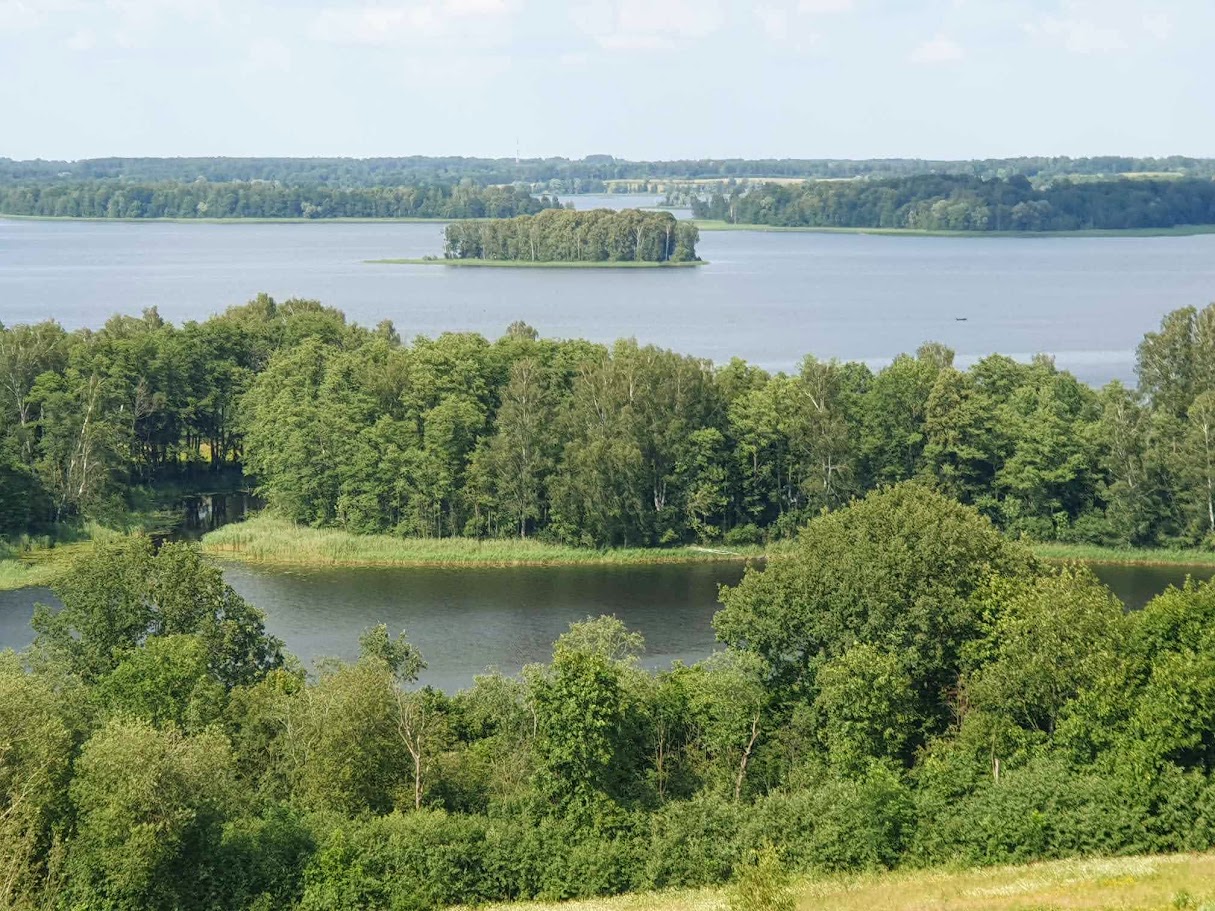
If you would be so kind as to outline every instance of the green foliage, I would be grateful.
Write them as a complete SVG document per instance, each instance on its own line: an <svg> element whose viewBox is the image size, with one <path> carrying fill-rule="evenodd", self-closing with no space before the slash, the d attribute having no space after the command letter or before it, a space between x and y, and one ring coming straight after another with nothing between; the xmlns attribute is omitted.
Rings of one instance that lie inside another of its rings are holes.
<svg viewBox="0 0 1215 911"><path fill-rule="evenodd" d="M838 769L860 773L876 760L907 760L906 749L913 736L916 719L915 696L911 680L894 655L884 653L873 646L863 643L854 646L823 665L816 675L818 692L814 705L822 718L820 732L830 763Z"/></svg>
<svg viewBox="0 0 1215 911"><path fill-rule="evenodd" d="M670 212L653 212L636 209L579 211L571 209L554 209L532 215L519 215L513 218L449 224L445 231L444 258L458 260L528 262L687 262L696 260L697 228L686 222L678 222Z"/></svg>
<svg viewBox="0 0 1215 911"><path fill-rule="evenodd" d="M350 188L321 186L282 187L272 183L237 181L207 182L192 179L188 182L89 181L9 186L0 185L0 212L10 215L51 217L144 219L155 218L189 219L202 218L308 219L354 218L431 218L436 219L502 217L535 212L556 204L555 199L532 197L525 189L510 187L482 187L469 184Z"/></svg>
<svg viewBox="0 0 1215 911"><path fill-rule="evenodd" d="M915 691L919 715L938 725L946 715L945 690L956 682L963 644L977 634L982 617L970 596L992 572L1015 576L1031 572L1036 561L973 512L919 485L905 484L869 495L849 508L817 518L803 530L792 550L761 571L750 568L740 585L722 590L723 609L713 620L719 636L736 647L755 651L771 664L778 685L813 697L819 667L860 642L896 654Z"/></svg>
<svg viewBox="0 0 1215 911"><path fill-rule="evenodd" d="M236 800L229 747L222 734L208 731L190 738L172 729L158 731L146 722L113 720L96 732L85 745L76 765L70 791L78 822L67 859L72 902L84 906L131 910L155 907L206 908L218 888L218 848L224 817L235 810Z"/></svg>
<svg viewBox="0 0 1215 911"><path fill-rule="evenodd" d="M754 861L743 866L738 873L729 893L729 908L733 911L793 911L796 904L789 877L783 867L776 851L769 845L757 851Z"/></svg>
<svg viewBox="0 0 1215 911"><path fill-rule="evenodd" d="M40 605L33 620L36 654L45 660L60 661L89 682L114 671L125 654L151 638L180 635L195 636L207 671L214 681L227 688L252 681L282 662L281 643L265 633L262 615L223 581L220 569L201 556L195 548L185 544L165 544L157 553L147 537L131 536L98 544L92 553L73 562L53 587L64 607L57 612Z"/></svg>
<svg viewBox="0 0 1215 911"><path fill-rule="evenodd" d="M1162 228L1177 225L1211 224L1215 218L1215 189L1210 180L1151 180L1127 179L1081 182L1061 180L1036 187L1023 175L988 179L972 175L921 174L913 176L861 181L813 181L797 184L766 183L743 192L742 188L691 201L694 216L737 223L785 226L898 228L932 231L1069 231L1087 229Z"/></svg>
<svg viewBox="0 0 1215 911"><path fill-rule="evenodd" d="M1095 392L1042 356L1026 364L995 354L959 371L948 348L933 342L875 372L864 365L806 358L794 373L772 375L737 360L718 368L705 361L625 340L609 346L540 339L533 328L519 325L494 343L469 332L403 341L394 327L361 328L315 301L261 297L205 321L172 327L152 309L138 317L112 317L100 331L67 333L54 323L0 328L0 534L75 539L92 523L125 528L164 485L202 486L211 472L246 473L280 519L358 534L477 540L527 538L583 548L648 547L697 543L756 544L794 536L808 520L887 484L916 480L977 509L1012 536L1079 545L1195 547L1215 539L1215 357L1211 352L1215 309L1184 308L1169 315L1139 346L1139 390L1115 383ZM539 244L571 233L560 226L591 215L555 209L529 219ZM612 230L644 241L670 218L624 212ZM490 231L478 223L452 224L452 231Z"/></svg>

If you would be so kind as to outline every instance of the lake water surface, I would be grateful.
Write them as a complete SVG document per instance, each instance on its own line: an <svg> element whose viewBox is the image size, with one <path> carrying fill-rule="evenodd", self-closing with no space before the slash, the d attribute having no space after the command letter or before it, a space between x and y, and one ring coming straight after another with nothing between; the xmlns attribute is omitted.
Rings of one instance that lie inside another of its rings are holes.
<svg viewBox="0 0 1215 911"><path fill-rule="evenodd" d="M525 664L549 659L553 642L574 621L612 613L646 637L645 665L664 668L677 659L692 663L710 654L716 645L710 619L717 608L718 584L735 584L743 573L742 565L726 563L617 567L558 567L487 569L371 568L289 571L226 564L225 577L236 590L266 613L268 628L309 666L320 656L356 657L358 633L383 621L394 633L403 629L430 663L421 681L451 691L467 686L475 675L492 666L512 675ZM1215 570L1204 568L1097 566L1094 570L1129 607L1138 608L1169 585L1182 583L1188 573L1206 580ZM33 639L29 623L35 601L54 602L45 588L0 593L0 647L22 648Z"/></svg>
<svg viewBox="0 0 1215 911"><path fill-rule="evenodd" d="M805 354L881 363L928 340L944 341L959 353L961 365L996 351L1024 358L1042 350L1086 381L1133 380L1133 348L1169 309L1215 301L1215 235L1156 238L939 238L800 233L704 232L699 250L710 266L671 270L496 270L366 264L365 259L434 255L442 247L442 225L398 223L225 224L0 221L0 321L9 324L56 318L69 328L101 325L109 315L154 306L169 320L201 319L264 292L321 299L367 326L390 318L405 337L471 329L496 338L515 319L524 319L547 337L584 337L603 342L626 336L723 362L736 355L770 369L792 369Z"/></svg>

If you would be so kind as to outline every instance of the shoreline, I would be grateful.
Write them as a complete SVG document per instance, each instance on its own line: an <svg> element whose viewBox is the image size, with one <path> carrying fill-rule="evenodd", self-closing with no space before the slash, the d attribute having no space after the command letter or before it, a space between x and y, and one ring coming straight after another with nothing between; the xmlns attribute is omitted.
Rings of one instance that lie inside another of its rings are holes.
<svg viewBox="0 0 1215 911"><path fill-rule="evenodd" d="M461 259L433 258L391 258L364 260L364 264L377 265L415 265L442 266L462 268L598 269L685 268L709 265L707 260L699 260L678 262L622 261L549 261Z"/></svg>
<svg viewBox="0 0 1215 911"><path fill-rule="evenodd" d="M1028 545L1036 556L1050 562L1081 562L1087 564L1118 566L1201 568L1215 569L1215 552L1196 550L1186 550L1139 548L1118 548L1095 545L1074 545L1054 543L1036 543Z"/></svg>
<svg viewBox="0 0 1215 911"><path fill-rule="evenodd" d="M915 237L1016 238L1023 239L1048 238L1188 237L1215 233L1215 225L1188 225L1169 228L1085 229L1070 231L965 231L927 230L903 228L807 226L787 226L756 224L734 224L718 220L693 218L689 221L703 232L747 231L765 233L801 233L840 234Z"/></svg>
<svg viewBox="0 0 1215 911"><path fill-rule="evenodd" d="M766 549L756 545L727 549L725 545L685 546L674 548L612 548L600 550L545 543L532 539L400 538L389 535L357 535L335 529L310 528L272 517L256 517L209 532L201 541L202 551L216 558L254 565L308 567L493 568L583 566L635 566L687 563L742 562L767 558Z"/></svg>
<svg viewBox="0 0 1215 911"><path fill-rule="evenodd" d="M745 563L779 557L787 542L770 545L686 545L672 548L652 547L592 549L544 543L533 539L399 538L389 535L356 535L334 529L311 528L270 517L256 517L209 532L199 543L203 552L222 560L255 566L290 568L440 568L486 569L564 567L619 567L713 563ZM1089 565L1215 570L1215 552L1159 549L1126 549L1052 543L1027 544L1036 557L1050 563L1078 562ZM51 585L70 560L92 548L93 538L36 550L0 552L0 592Z"/></svg>

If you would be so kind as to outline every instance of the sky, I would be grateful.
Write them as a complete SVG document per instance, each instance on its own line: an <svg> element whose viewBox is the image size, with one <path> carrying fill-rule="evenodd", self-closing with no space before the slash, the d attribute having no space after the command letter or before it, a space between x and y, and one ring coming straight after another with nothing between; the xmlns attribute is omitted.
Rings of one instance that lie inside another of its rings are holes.
<svg viewBox="0 0 1215 911"><path fill-rule="evenodd" d="M395 156L399 155L568 156L608 154L635 159L757 157L894 157L959 158L1102 154L1215 156L1215 0L654 0L0 0L0 157L70 159L116 155Z"/></svg>

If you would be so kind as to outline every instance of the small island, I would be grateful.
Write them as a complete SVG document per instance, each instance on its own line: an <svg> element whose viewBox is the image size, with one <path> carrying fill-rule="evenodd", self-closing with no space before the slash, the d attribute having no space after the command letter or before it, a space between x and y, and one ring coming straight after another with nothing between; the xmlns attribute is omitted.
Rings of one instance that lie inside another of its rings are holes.
<svg viewBox="0 0 1215 911"><path fill-rule="evenodd" d="M451 223L446 228L443 256L417 259L381 259L368 261L381 264L429 264L453 266L537 268L657 268L705 265L695 252L700 233L694 224L678 221L670 212L633 209L576 211L569 209L550 209L531 215Z"/></svg>

